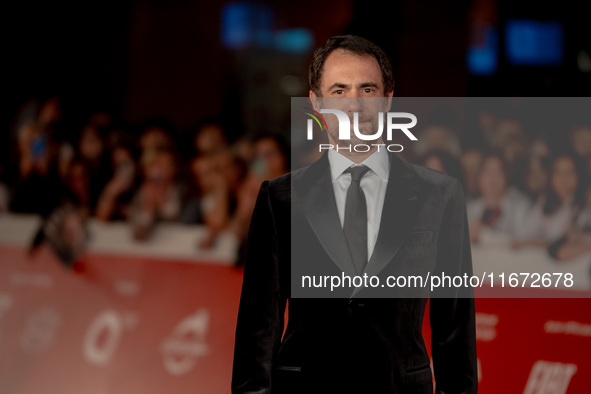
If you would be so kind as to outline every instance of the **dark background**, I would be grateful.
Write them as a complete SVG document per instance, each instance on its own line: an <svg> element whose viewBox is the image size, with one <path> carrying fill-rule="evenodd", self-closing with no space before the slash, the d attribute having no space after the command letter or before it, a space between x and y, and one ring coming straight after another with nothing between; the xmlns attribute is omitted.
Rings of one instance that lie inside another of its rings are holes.
<svg viewBox="0 0 591 394"><path fill-rule="evenodd" d="M3 134L0 138L3 159L7 157L16 115L25 101L60 96L64 112L70 121L83 123L92 111L105 110L131 125L156 116L170 119L181 135L202 119L213 116L224 118L229 136L268 129L275 131L284 127L290 96L307 96L307 66L311 52L295 54L252 45L237 49L224 48L221 41L221 10L229 1L102 0L71 3L19 1L4 7L5 32L4 79L5 109L2 113ZM483 0L438 1L434 0L356 1L319 1L304 0L296 2L248 2L268 8L274 13L272 29L307 28L313 33L315 48L332 35L347 33L362 35L381 45L391 57L395 72L395 96L589 96L591 73L577 65L578 54L583 50L591 53L591 30L585 2L570 0L546 2L533 1ZM560 21L564 32L564 54L562 64L549 66L512 66L504 53L503 26L511 18ZM497 69L491 75L479 76L469 72L466 60L468 48L479 40L473 29L480 22L496 27L499 37ZM291 89L282 88L286 74L291 77Z"/></svg>

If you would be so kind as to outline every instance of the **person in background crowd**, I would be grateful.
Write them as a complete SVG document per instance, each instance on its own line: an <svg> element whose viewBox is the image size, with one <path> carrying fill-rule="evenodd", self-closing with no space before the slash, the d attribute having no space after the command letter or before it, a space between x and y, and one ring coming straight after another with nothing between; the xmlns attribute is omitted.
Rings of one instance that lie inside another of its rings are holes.
<svg viewBox="0 0 591 394"><path fill-rule="evenodd" d="M174 145L172 136L173 136L172 126L167 122L156 119L151 121L147 122L139 139L140 157L140 166L145 166L147 162L151 162L156 153L162 150L172 150Z"/></svg>
<svg viewBox="0 0 591 394"><path fill-rule="evenodd" d="M172 142L169 134L163 128L153 126L146 129L142 134L140 138L139 144L142 152L151 152L156 151L160 149L170 149L172 146Z"/></svg>
<svg viewBox="0 0 591 394"><path fill-rule="evenodd" d="M467 203L467 213L469 222L471 242L485 245L502 246L509 246L514 235L530 209L531 204L527 197L514 187L508 184L507 170L502 154L492 153L485 156L479 171L478 181L480 196Z"/></svg>
<svg viewBox="0 0 591 394"><path fill-rule="evenodd" d="M252 143L254 155L247 177L240 186L237 192L237 202L236 211L231 222L230 229L241 241L241 248L239 252L238 262L239 266L243 263L245 255L245 245L252 215L258 194L261 182L280 176L288 172L290 161L288 144L282 136L276 134L266 133L262 133L252 139Z"/></svg>
<svg viewBox="0 0 591 394"><path fill-rule="evenodd" d="M511 170L515 168L525 155L525 149L527 145L527 137L520 122L514 119L500 119L497 124L493 148L498 150L502 153L508 169Z"/></svg>
<svg viewBox="0 0 591 394"><path fill-rule="evenodd" d="M78 206L85 210L88 215L92 212L91 179L90 171L85 160L78 158L74 158L71 163L64 180L64 184L65 188L62 199L61 204L63 204L65 200Z"/></svg>
<svg viewBox="0 0 591 394"><path fill-rule="evenodd" d="M255 137L252 142L254 154L248 175L243 185L240 187L237 211L238 216L237 221L241 223L238 227L242 228L239 232L245 236L250 222L250 217L252 213L261 182L275 178L289 172L289 149L286 142L280 135L264 133Z"/></svg>
<svg viewBox="0 0 591 394"><path fill-rule="evenodd" d="M271 179L276 174L283 174L287 167L286 145L279 136L271 135L262 135L254 139L253 145L254 157L249 172L245 161L235 156L230 163L228 155L217 156L222 159L221 166L225 181L229 188L231 199L231 215L226 229L236 235L241 243L241 251L239 252L238 263L241 263L250 220L258 192L258 179ZM216 235L215 231L210 231L210 237L203 242L203 246L209 245L208 241Z"/></svg>
<svg viewBox="0 0 591 394"><path fill-rule="evenodd" d="M571 143L572 148L580 157L587 158L591 158L591 126L574 126L569 132L569 136Z"/></svg>
<svg viewBox="0 0 591 394"><path fill-rule="evenodd" d="M457 156L461 155L461 145L458 137L456 133L448 127L437 125L430 125L421 132L421 137L415 146L414 152L416 156L421 157L433 151L441 151L448 152L450 155Z"/></svg>
<svg viewBox="0 0 591 394"><path fill-rule="evenodd" d="M50 163L51 159L50 154L48 137L42 127L35 123L31 123L23 126L19 132L18 141L18 148L20 155L18 164L19 168L19 177L22 179L34 174L38 174L42 176L47 175L50 169Z"/></svg>
<svg viewBox="0 0 591 394"><path fill-rule="evenodd" d="M548 182L548 162L551 154L548 142L542 139L537 139L531 144L529 157L525 171L523 173L523 186L533 201L537 201L546 191Z"/></svg>
<svg viewBox="0 0 591 394"><path fill-rule="evenodd" d="M104 221L115 220L126 220L129 216L129 210L133 194L136 181L136 169L135 156L132 147L124 145L117 145L111 151L111 160L112 176L103 189L97 204L95 215L97 219Z"/></svg>
<svg viewBox="0 0 591 394"><path fill-rule="evenodd" d="M243 137L236 139L232 145L232 149L234 153L234 155L245 163L251 163L254 157L254 149L252 141L249 138Z"/></svg>
<svg viewBox="0 0 591 394"><path fill-rule="evenodd" d="M548 182L548 159L534 158L530 158L524 176L524 183L527 191L532 200L537 200L542 197L547 188Z"/></svg>
<svg viewBox="0 0 591 394"><path fill-rule="evenodd" d="M198 156L192 160L191 167L193 190L184 208L180 218L181 222L189 224L194 223L207 224L216 229L221 229L227 225L227 221L234 210L236 205L236 192L245 174L244 164L230 150L226 150L210 154ZM219 212L214 215L210 212Z"/></svg>
<svg viewBox="0 0 591 394"><path fill-rule="evenodd" d="M44 102L39 109L39 113L36 121L39 126L44 129L49 138L53 141L61 141L66 137L63 128L63 121L62 100L58 97L51 97Z"/></svg>
<svg viewBox="0 0 591 394"><path fill-rule="evenodd" d="M72 145L72 144L67 141L64 141L60 143L58 150L56 161L57 171L59 176L62 180L66 178L70 165L72 161L76 155L76 151Z"/></svg>
<svg viewBox="0 0 591 394"><path fill-rule="evenodd" d="M464 183L464 178L462 168L460 162L451 154L446 151L439 150L435 150L427 153L423 159L419 162L424 166L449 175L459 180L463 187Z"/></svg>
<svg viewBox="0 0 591 394"><path fill-rule="evenodd" d="M530 157L542 159L547 158L551 156L551 152L550 147L546 139L541 138L537 138L531 143L529 151Z"/></svg>
<svg viewBox="0 0 591 394"><path fill-rule="evenodd" d="M482 164L484 154L481 149L474 148L470 148L463 153L460 159L465 182L465 193L468 199L477 197L479 193L478 178L479 170Z"/></svg>
<svg viewBox="0 0 591 394"><path fill-rule="evenodd" d="M488 146L488 150L501 153L507 170L507 175L509 183L515 185L523 186L522 177L520 177L527 161L526 160L527 136L524 130L523 124L511 114L508 113L495 119L492 127L485 136Z"/></svg>
<svg viewBox="0 0 591 394"><path fill-rule="evenodd" d="M549 248L550 255L560 261L569 260L591 252L591 188L588 189L585 208L578 215L573 224L568 230L565 235L553 243Z"/></svg>
<svg viewBox="0 0 591 394"><path fill-rule="evenodd" d="M81 159L85 161L89 173L90 183L90 204L91 210L93 213L100 195L105 185L109 178L109 169L108 156L106 152L104 140L102 135L103 131L97 126L91 123L89 123L83 127L78 140L77 152Z"/></svg>
<svg viewBox="0 0 591 394"><path fill-rule="evenodd" d="M285 140L281 135L268 133L270 134L261 134L253 139L254 154L253 171L264 180L269 180L285 174L289 171L289 149Z"/></svg>
<svg viewBox="0 0 591 394"><path fill-rule="evenodd" d="M584 195L588 178L584 167L577 155L570 153L561 153L554 156L550 168L549 184L545 195L538 200L527 216L517 235L517 240L513 242L512 246L517 249L526 246L533 246L547 248L553 242L563 236L584 204Z"/></svg>
<svg viewBox="0 0 591 394"><path fill-rule="evenodd" d="M233 230L230 226L235 215L238 197L238 191L246 175L246 164L229 150L197 156L193 161L191 166L196 192L186 203L181 214L180 221L186 223L197 223L206 224L208 231L206 238L201 241L200 248L210 248L214 243L216 238L221 231L228 229Z"/></svg>
<svg viewBox="0 0 591 394"><path fill-rule="evenodd" d="M36 123L23 124L18 133L17 148L17 179L10 208L12 212L25 213L35 213L47 215L56 203L57 195L55 186L60 183L52 165L53 145L44 129Z"/></svg>
<svg viewBox="0 0 591 394"><path fill-rule="evenodd" d="M205 155L217 152L218 151L226 149L228 146L228 141L224 130L220 124L213 122L207 122L202 124L198 127L193 139L193 146L196 155Z"/></svg>
<svg viewBox="0 0 591 394"><path fill-rule="evenodd" d="M182 223L189 224L205 224L209 223L212 229L219 230L226 226L229 219L230 201L227 185L220 169L216 164L216 160L215 155L201 155L193 159L190 166L192 179L190 195L183 207L179 219Z"/></svg>
<svg viewBox="0 0 591 394"><path fill-rule="evenodd" d="M150 155L152 159L143 164L143 181L131 204L130 211L130 218L134 239L139 240L146 240L157 221L162 220L174 220L178 217L181 206L181 192L180 187L176 182L177 167L175 155L169 150L159 150Z"/></svg>
<svg viewBox="0 0 591 394"><path fill-rule="evenodd" d="M41 224L32 241L30 251L34 253L42 243L48 243L52 249L60 259L62 263L69 267L73 265L85 246L88 236L86 225L91 209L91 198L89 172L86 161L79 157L75 157L70 163L61 184L58 183L52 187L57 191L52 209L44 216Z"/></svg>

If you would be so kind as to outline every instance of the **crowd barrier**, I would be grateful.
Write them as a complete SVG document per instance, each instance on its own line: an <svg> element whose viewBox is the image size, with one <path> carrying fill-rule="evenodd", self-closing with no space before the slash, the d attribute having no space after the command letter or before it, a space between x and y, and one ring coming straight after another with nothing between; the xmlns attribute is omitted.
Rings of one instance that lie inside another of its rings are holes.
<svg viewBox="0 0 591 394"><path fill-rule="evenodd" d="M47 246L32 254L26 248L40 222L35 216L2 215L0 222L0 394L34 394L229 393L235 325L243 271L233 265L238 242L229 235L222 235L211 250L204 251L197 246L206 233L202 227L162 224L147 243L134 242L127 224L90 222L91 238L87 250L74 267L69 268L60 263ZM476 314L480 393L589 393L591 371L591 298L509 298L511 293L502 292L495 298L477 298ZM526 250L518 252L491 250L473 247L474 273L479 274L492 267L513 272L552 270L572 271L581 278L572 294L579 296L589 290L591 255L559 265L540 251ZM429 326L427 318L424 323L424 335L428 338Z"/></svg>

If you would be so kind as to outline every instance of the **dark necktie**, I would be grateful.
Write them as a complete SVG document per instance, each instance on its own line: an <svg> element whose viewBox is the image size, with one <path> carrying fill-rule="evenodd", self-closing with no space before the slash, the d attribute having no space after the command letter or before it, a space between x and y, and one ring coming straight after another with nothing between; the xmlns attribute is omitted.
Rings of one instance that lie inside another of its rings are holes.
<svg viewBox="0 0 591 394"><path fill-rule="evenodd" d="M360 186L360 182L362 178L370 169L365 166L355 166L345 170L351 174L351 182L347 192L345 208L345 217L343 230L353 262L359 275L363 272L368 261L367 238L367 209L365 196Z"/></svg>

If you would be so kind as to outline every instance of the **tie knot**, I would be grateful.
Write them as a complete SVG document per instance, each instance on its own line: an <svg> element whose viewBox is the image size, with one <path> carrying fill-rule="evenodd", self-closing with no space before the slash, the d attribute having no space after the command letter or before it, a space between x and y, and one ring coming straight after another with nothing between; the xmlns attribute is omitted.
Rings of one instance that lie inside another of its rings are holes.
<svg viewBox="0 0 591 394"><path fill-rule="evenodd" d="M362 165L360 166L348 167L347 172L351 173L351 182L359 182L365 174L369 171L369 167L365 166L366 165Z"/></svg>

